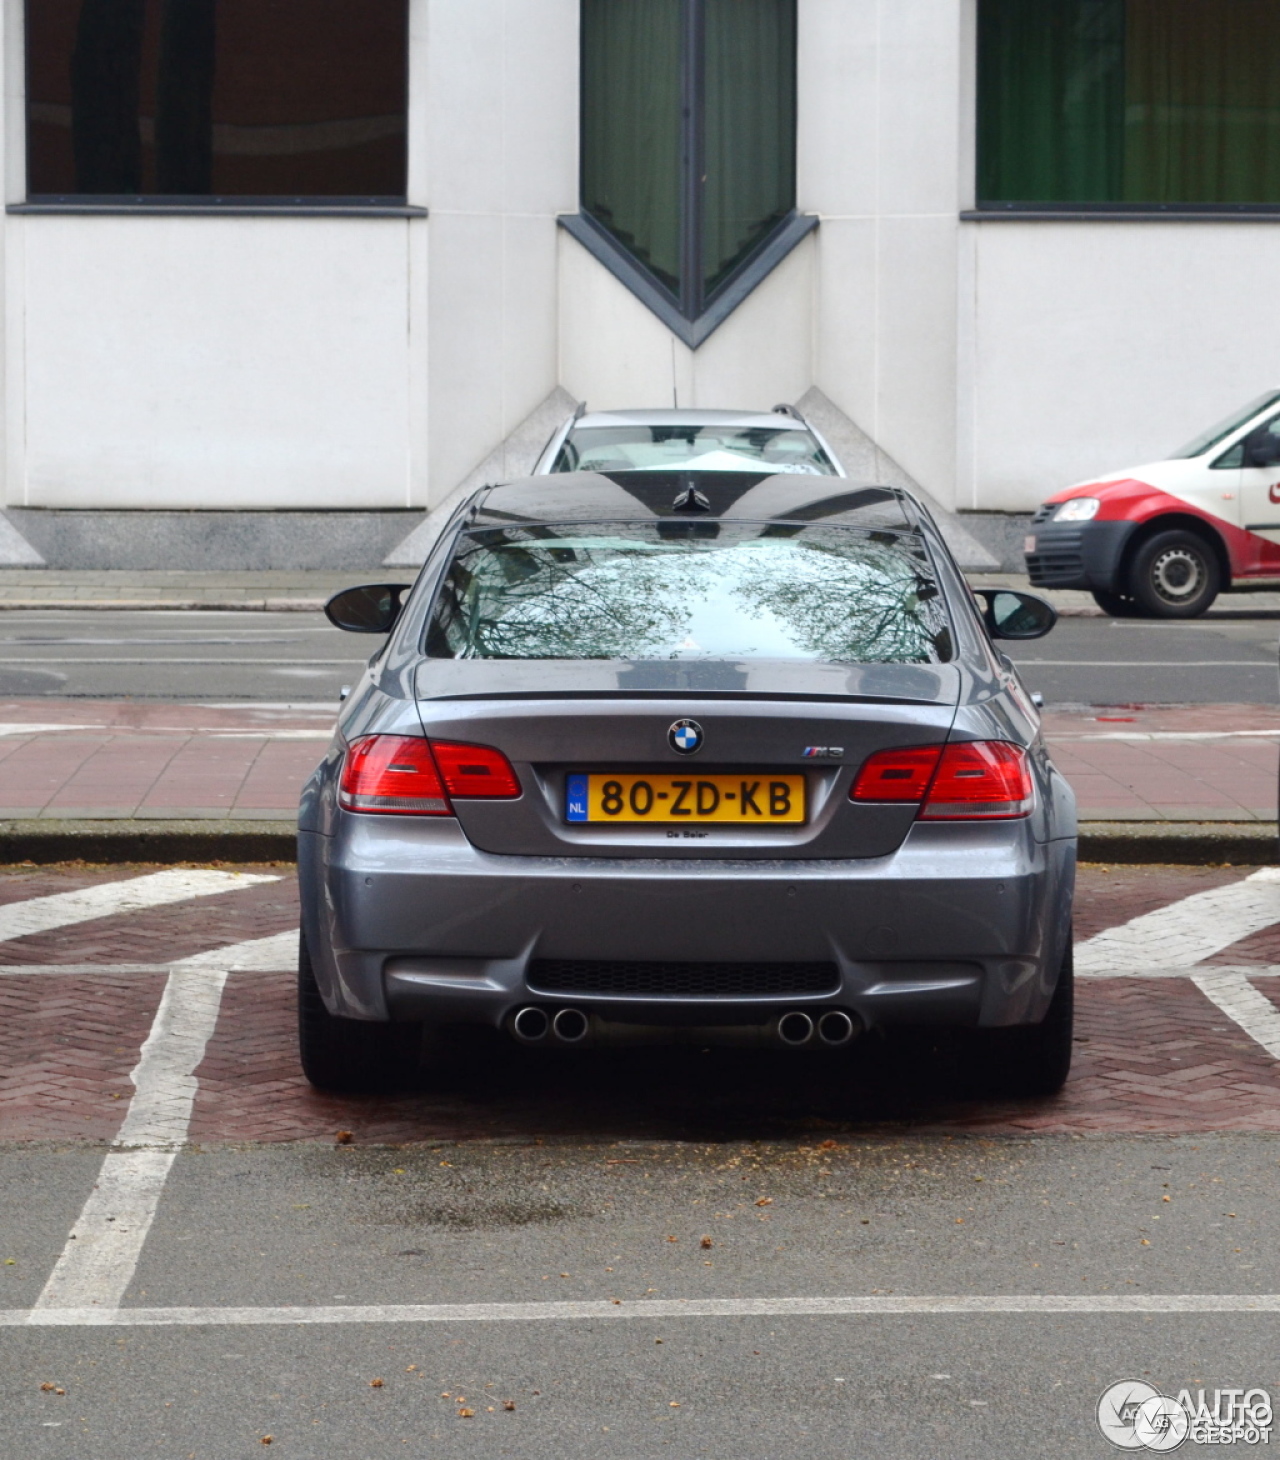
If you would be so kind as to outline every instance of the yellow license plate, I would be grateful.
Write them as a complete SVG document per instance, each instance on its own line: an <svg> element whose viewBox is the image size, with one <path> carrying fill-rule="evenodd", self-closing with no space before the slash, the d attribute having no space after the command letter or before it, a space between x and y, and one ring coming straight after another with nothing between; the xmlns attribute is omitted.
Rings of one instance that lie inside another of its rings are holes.
<svg viewBox="0 0 1280 1460"><path fill-rule="evenodd" d="M806 783L804 775L761 775L573 774L567 778L566 819L570 822L627 822L777 824L804 823L806 816Z"/></svg>

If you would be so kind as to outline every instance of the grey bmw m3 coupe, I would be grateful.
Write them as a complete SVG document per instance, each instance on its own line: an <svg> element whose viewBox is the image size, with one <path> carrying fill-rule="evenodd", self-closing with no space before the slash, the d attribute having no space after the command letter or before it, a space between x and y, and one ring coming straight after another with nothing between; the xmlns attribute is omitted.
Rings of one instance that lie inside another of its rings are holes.
<svg viewBox="0 0 1280 1460"><path fill-rule="evenodd" d="M299 1004L301 1063L313 1085L341 1091L385 1087L468 1025L544 1048L691 1037L794 1047L798 1059L892 1026L953 1025L979 1065L1009 1094L1050 1094L1067 1078L1072 1034L1071 914L1076 846L1075 797L1046 754L1036 707L997 640L1036 638L1054 625L1053 608L1028 594L968 588L926 509L906 491L819 476L755 471L663 474L652 470L548 474L477 491L442 526L416 583L363 585L334 596L326 611L339 628L386 636L342 709L332 746L303 791L298 848L302 909Z"/></svg>

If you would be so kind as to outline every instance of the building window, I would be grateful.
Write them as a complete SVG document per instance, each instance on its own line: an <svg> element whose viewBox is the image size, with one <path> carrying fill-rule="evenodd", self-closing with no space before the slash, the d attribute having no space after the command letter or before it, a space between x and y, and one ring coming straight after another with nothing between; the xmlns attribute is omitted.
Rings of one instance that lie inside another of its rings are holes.
<svg viewBox="0 0 1280 1460"><path fill-rule="evenodd" d="M642 270L683 318L696 321L795 216L796 0L582 0L581 208L611 242Z"/></svg>
<svg viewBox="0 0 1280 1460"><path fill-rule="evenodd" d="M407 0L28 0L26 17L28 194L35 201L59 198L237 200L347 199L401 201L406 191Z"/></svg>
<svg viewBox="0 0 1280 1460"><path fill-rule="evenodd" d="M1063 204L1129 206L1280 205L1280 0L979 0L979 206Z"/></svg>

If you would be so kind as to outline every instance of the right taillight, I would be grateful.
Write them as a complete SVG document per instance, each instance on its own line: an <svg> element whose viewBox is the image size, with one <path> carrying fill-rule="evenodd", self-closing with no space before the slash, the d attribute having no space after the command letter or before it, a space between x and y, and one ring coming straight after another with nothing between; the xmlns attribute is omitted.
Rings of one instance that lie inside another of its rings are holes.
<svg viewBox="0 0 1280 1460"><path fill-rule="evenodd" d="M451 799L512 799L521 796L521 786L509 759L495 748L405 736L373 735L354 741L348 750L341 777L339 800L344 809L358 812L409 815L453 815Z"/></svg>
<svg viewBox="0 0 1280 1460"><path fill-rule="evenodd" d="M944 820L1005 819L1026 816L1032 808L1033 792L1027 753L1022 747L1002 741L981 741L891 750L874 753L862 766L849 795L858 802L917 802L920 818Z"/></svg>

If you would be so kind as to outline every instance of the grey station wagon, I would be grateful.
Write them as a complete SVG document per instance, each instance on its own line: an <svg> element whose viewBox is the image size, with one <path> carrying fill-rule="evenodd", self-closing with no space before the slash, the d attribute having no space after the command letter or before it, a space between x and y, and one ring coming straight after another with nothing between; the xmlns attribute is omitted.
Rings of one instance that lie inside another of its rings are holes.
<svg viewBox="0 0 1280 1460"><path fill-rule="evenodd" d="M543 1047L697 1037L829 1050L879 1026L952 1025L1006 1091L1031 1095L1059 1089L1069 1070L1072 1021L1071 913L1076 845L1075 798L1045 752L1036 706L994 640L1039 637L1056 619L1048 604L1027 594L968 588L925 508L905 491L828 477L755 471L664 474L651 470L548 474L476 492L445 524L415 585L364 585L336 595L326 610L340 628L388 636L342 709L334 742L301 797L299 854L303 925L299 975L300 1046L304 1072L321 1089L384 1087L461 1026L479 1025Z"/></svg>

